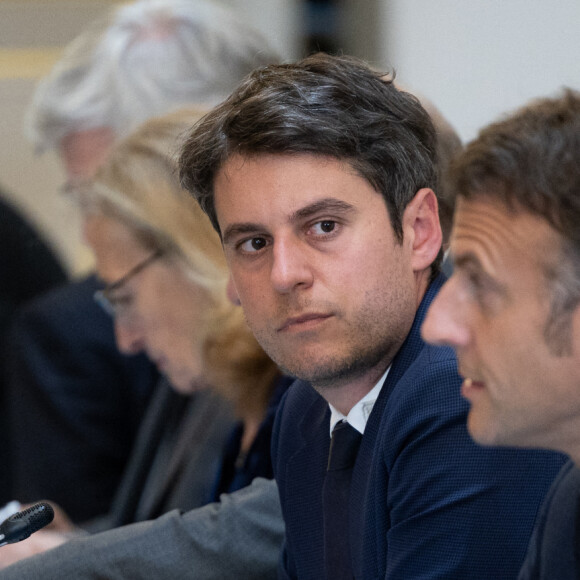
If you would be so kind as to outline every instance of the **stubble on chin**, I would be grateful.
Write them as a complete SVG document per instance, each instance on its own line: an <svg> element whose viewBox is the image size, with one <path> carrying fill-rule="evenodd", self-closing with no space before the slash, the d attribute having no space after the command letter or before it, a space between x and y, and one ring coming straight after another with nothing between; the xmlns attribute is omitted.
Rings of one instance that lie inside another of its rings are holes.
<svg viewBox="0 0 580 580"><path fill-rule="evenodd" d="M337 345L334 353L328 353L321 352L321 345L314 344L310 350L307 344L301 348L297 346L293 348L289 345L283 346L272 338L257 334L256 338L263 348L284 373L312 384L317 389L339 388L369 373L369 369L381 368L381 374L385 370L399 346L398 341L386 343L384 339L358 345L353 343L346 338L342 344Z"/></svg>
<svg viewBox="0 0 580 580"><path fill-rule="evenodd" d="M273 328L257 328L246 319L257 340L264 350L284 373L310 383L318 389L338 388L367 374L373 369L381 369L381 375L388 366L404 341L412 323L412 317L405 316L404 300L396 296L397 308L393 306L393 294L389 293L387 299L379 293L367 291L361 302L364 306L353 316L347 316L336 304L328 303L315 305L322 312L333 312L331 325L322 328L315 334L290 337L285 337ZM304 306L291 311L312 310L312 305Z"/></svg>

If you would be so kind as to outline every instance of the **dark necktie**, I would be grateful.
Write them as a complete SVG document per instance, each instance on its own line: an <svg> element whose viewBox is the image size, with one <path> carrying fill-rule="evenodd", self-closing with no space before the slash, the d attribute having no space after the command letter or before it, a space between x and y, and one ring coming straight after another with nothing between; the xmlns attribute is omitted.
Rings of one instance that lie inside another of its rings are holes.
<svg viewBox="0 0 580 580"><path fill-rule="evenodd" d="M352 471L361 441L362 435L345 421L338 423L333 429L330 447L327 471L324 483L323 494L324 542L326 576L327 580L352 579L348 523L349 494Z"/></svg>

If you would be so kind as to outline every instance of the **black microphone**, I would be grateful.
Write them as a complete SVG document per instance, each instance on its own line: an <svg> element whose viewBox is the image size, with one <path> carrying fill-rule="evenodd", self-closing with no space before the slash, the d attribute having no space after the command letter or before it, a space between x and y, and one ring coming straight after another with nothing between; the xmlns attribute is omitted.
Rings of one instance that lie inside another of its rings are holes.
<svg viewBox="0 0 580 580"><path fill-rule="evenodd" d="M45 502L40 502L20 512L15 513L0 524L0 547L4 545L21 541L27 538L33 533L39 530L50 523L54 517L54 511L51 505Z"/></svg>

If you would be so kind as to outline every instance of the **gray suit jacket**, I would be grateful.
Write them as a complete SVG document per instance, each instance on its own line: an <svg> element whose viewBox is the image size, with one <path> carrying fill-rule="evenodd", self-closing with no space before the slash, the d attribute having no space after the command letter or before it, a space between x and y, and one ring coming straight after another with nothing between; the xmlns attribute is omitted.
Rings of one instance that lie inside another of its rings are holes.
<svg viewBox="0 0 580 580"><path fill-rule="evenodd" d="M214 580L275 579L277 565L284 528L275 481L257 478L251 485L235 493L221 496L221 503L210 504L183 514L176 509L155 520L130 525L84 538L75 539L59 547L11 566L0 572L0 580L96 580L195 579Z"/></svg>

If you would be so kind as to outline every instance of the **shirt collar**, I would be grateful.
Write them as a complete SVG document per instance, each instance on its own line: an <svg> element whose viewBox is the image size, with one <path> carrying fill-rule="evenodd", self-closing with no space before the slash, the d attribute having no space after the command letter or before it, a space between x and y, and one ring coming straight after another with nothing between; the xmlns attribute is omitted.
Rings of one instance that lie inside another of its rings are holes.
<svg viewBox="0 0 580 580"><path fill-rule="evenodd" d="M371 390L359 401L351 409L347 416L344 415L329 403L331 412L330 423L330 435L338 422L346 420L349 424L362 434L364 433L368 419L384 384L386 378L391 367L389 367Z"/></svg>

